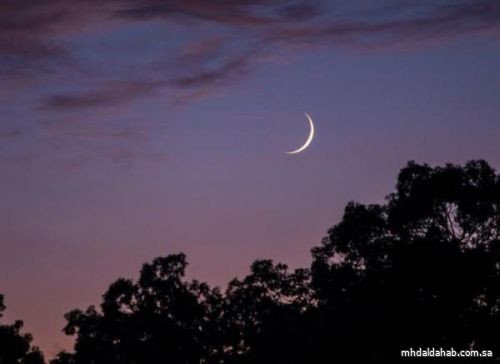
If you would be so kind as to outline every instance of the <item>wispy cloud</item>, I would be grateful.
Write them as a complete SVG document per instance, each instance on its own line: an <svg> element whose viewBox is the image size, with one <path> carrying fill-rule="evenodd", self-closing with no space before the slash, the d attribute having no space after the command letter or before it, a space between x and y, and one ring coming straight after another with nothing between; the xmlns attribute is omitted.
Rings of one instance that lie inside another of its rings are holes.
<svg viewBox="0 0 500 364"><path fill-rule="evenodd" d="M223 47L226 41L226 38L219 36L210 36L194 42L185 44L180 50L178 55L174 56L172 62L173 65L179 67L190 67L202 65L207 61L219 56L223 50Z"/></svg>
<svg viewBox="0 0 500 364"><path fill-rule="evenodd" d="M384 51L394 51L395 47L423 46L467 36L499 36L500 32L500 2L496 0L395 1L391 2L346 2L298 0L182 0L107 0L99 1L77 0L2 0L0 4L0 80L10 79L9 86L18 81L18 87L34 88L29 91L38 100L36 105L22 104L23 109L35 108L44 120L58 120L38 125L46 137L91 139L102 141L96 148L99 157L111 160L146 158L154 158L156 152L143 152L151 133L143 129L109 123L112 118L102 116L103 112L119 114L126 106L164 92L175 105L183 105L222 93L225 87L251 73L255 67L274 61L283 49L296 54L312 47L325 46ZM119 52L100 47L104 54L94 54L92 45L108 34L107 42L115 47L125 47L126 56L118 56ZM134 42L125 42L130 34L141 34L140 45L152 51L144 53L132 50ZM70 121L82 113L87 113L100 122L90 125L83 123L74 124ZM154 31L146 34L143 25L155 25ZM0 138L15 138L17 134L7 131ZM96 72L95 58L100 60L103 69ZM115 44L117 31L127 35ZM130 147L115 147L117 139ZM156 33L162 31L172 36L167 39ZM1 92L4 97L10 92ZM133 70L128 74L122 70ZM148 39L151 34L157 38Z"/></svg>
<svg viewBox="0 0 500 364"><path fill-rule="evenodd" d="M121 104L150 95L157 89L162 86L165 82L155 81L109 81L101 84L93 90L78 93L66 94L55 94L45 98L40 106L40 110L46 110L69 111L90 108L106 107L115 106Z"/></svg>
<svg viewBox="0 0 500 364"><path fill-rule="evenodd" d="M207 88L198 89L194 91L189 91L184 93L180 93L180 95L176 96L174 100L174 104L179 105L184 105L193 102L209 98L217 94L217 90L215 88L211 88L207 87Z"/></svg>
<svg viewBox="0 0 500 364"><path fill-rule="evenodd" d="M8 129L6 130L0 130L0 139L15 139L23 135L23 131L19 129Z"/></svg>
<svg viewBox="0 0 500 364"><path fill-rule="evenodd" d="M208 21L233 26L262 26L290 21L301 20L316 14L320 1L299 0L284 2L280 0L237 0L233 1L217 0L208 1L200 0L186 0L182 1L170 0L147 0L142 2L130 1L122 1L124 7L115 11L115 16L128 19L145 20L181 16L194 19Z"/></svg>
<svg viewBox="0 0 500 364"><path fill-rule="evenodd" d="M322 43L329 42L342 45L355 47L378 48L396 43L432 42L436 40L443 40L452 39L463 35L500 34L500 2L493 0L477 0L464 2L452 2L439 6L431 6L425 9L419 8L416 15L393 19L395 14L389 13L382 19L374 20L367 19L363 20L353 19L318 25L303 25L291 27L284 27L265 35L266 40L270 42L280 42L285 44L304 43Z"/></svg>
<svg viewBox="0 0 500 364"><path fill-rule="evenodd" d="M39 131L33 155L40 154L58 154L62 151L71 151L66 159L66 153L60 156L70 168L81 167L94 160L108 161L121 166L131 167L141 160L147 160L154 162L164 160L167 156L163 150L156 150L150 146L149 142L154 135L160 135L165 127L159 122L143 120L129 119L111 121L92 117L88 118L83 117L73 118L60 117L60 118L38 120L37 125Z"/></svg>
<svg viewBox="0 0 500 364"><path fill-rule="evenodd" d="M232 77L242 75L247 70L248 62L246 57L242 57L233 59L224 63L220 66L212 70L205 70L195 74L186 76L180 76L172 79L171 84L182 88L203 86L220 83L227 80Z"/></svg>
<svg viewBox="0 0 500 364"><path fill-rule="evenodd" d="M381 6L372 18L362 8L343 16L335 12L336 8L334 2L299 0L285 2L278 0L239 0L233 1L177 0L107 0L96 2L81 0L28 0L21 2L14 0L4 0L0 5L0 73L6 75L23 72L68 72L61 64L69 64L73 54L79 50L61 40L113 21L121 27L161 19L165 20L164 26L168 28L174 22L188 21L190 32L196 32L197 25L215 24L225 28L215 36L205 36L201 29L199 39L183 44L164 66L156 66L163 83L137 79L113 84L105 79L95 90L75 92L57 92L42 101L42 108L46 110L68 110L114 106L145 97L160 87L205 89L209 85L218 84L250 71L262 52L272 52L279 45L300 50L300 45L329 44L368 49L406 45L450 39L465 35L498 34L500 26L500 3L495 0L451 0L437 3L427 1L398 3L398 6ZM81 58L74 61L85 63ZM123 59L122 63L134 61Z"/></svg>
<svg viewBox="0 0 500 364"><path fill-rule="evenodd" d="M93 122L83 119L70 120L64 119L57 119L55 120L42 120L37 123L44 135L49 136L69 137L82 139L95 140L101 139L106 140L124 141L138 143L145 141L149 138L149 135L152 131L152 125L130 124L121 124L115 125L107 123Z"/></svg>
<svg viewBox="0 0 500 364"><path fill-rule="evenodd" d="M73 61L66 49L50 41L42 41L35 38L25 37L7 37L0 35L0 79L12 78L24 76L30 76L44 74L48 74L61 67L69 66Z"/></svg>

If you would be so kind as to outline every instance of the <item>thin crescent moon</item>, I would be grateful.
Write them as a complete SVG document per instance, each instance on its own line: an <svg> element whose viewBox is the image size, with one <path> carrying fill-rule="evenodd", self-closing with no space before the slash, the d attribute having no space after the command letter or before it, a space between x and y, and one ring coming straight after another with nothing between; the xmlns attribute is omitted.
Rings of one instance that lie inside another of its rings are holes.
<svg viewBox="0 0 500 364"><path fill-rule="evenodd" d="M288 154L296 154L301 152L305 150L311 143L314 137L315 131L315 129L313 121L311 117L306 113L305 113L310 125L310 132L308 137L306 141L301 147L297 149L292 151L286 152Z"/></svg>

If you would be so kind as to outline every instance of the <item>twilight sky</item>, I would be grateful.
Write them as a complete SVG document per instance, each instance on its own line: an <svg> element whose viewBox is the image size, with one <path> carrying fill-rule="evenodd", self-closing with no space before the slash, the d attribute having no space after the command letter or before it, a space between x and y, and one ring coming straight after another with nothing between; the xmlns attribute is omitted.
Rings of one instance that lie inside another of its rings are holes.
<svg viewBox="0 0 500 364"><path fill-rule="evenodd" d="M483 158L500 169L500 1L494 0L294 0L0 0L0 292L6 295L7 312L4 321L22 319L48 357L72 342L61 333L64 312L98 303L107 286L119 276L136 278L141 264L159 255L181 252L188 254L190 276L221 285L233 277L243 275L255 258L273 258L294 267L309 265L309 249L319 243L327 228L338 222L346 201L379 202L391 191L398 171L409 159L433 164ZM309 150L292 157L283 153L302 144L308 132L304 111L311 114L318 132Z"/></svg>

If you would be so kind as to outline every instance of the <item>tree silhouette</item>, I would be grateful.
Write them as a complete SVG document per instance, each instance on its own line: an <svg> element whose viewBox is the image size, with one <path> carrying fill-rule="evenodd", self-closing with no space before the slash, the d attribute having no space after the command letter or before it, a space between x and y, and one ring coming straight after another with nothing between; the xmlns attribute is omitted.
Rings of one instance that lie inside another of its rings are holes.
<svg viewBox="0 0 500 364"><path fill-rule="evenodd" d="M301 317L311 305L312 295L309 286L309 271L301 269L289 273L286 264L274 264L269 260L260 260L253 263L251 267L251 273L241 281L236 279L230 282L224 297L223 312L220 322L222 332L225 338L225 352L222 362L227 363L255 363L288 361L295 360L300 352L301 341L303 334L298 331Z"/></svg>
<svg viewBox="0 0 500 364"><path fill-rule="evenodd" d="M176 363L180 364L203 363L247 364L252 363L350 363L359 360L370 362L400 358L400 350L423 347L486 350L492 350L496 359L500 359L500 320L500 179L485 161L472 161L462 167L451 164L435 168L410 162L399 174L395 192L389 195L384 204L364 205L352 202L347 205L341 222L329 230L321 245L312 250L313 261L310 269L288 270L287 266L267 260L258 260L252 264L250 274L240 280L234 278L223 293L201 282L184 280L186 261L182 254L159 258L143 266L138 281L119 279L108 288L99 310L93 307L68 313L65 333L76 336L74 353L61 353L51 364Z"/></svg>
<svg viewBox="0 0 500 364"><path fill-rule="evenodd" d="M11 325L0 325L0 364L44 364L44 358L38 347L31 347L32 336L29 334L22 334L21 331L23 325L23 321L16 321ZM5 308L3 295L0 295L0 318L2 317Z"/></svg>
<svg viewBox="0 0 500 364"><path fill-rule="evenodd" d="M76 335L75 354L62 353L53 363L92 363L96 364L129 363L152 363L162 361L174 363L199 363L201 359L216 354L216 338L217 306L220 301L220 293L206 284L195 281L188 282L183 279L186 265L185 256L181 254L155 259L151 264L144 264L137 282L121 279L113 283L105 294L100 312L94 307L90 307L85 311L75 310L66 314L67 324L64 330L66 334Z"/></svg>
<svg viewBox="0 0 500 364"><path fill-rule="evenodd" d="M500 235L500 182L494 171L484 161L475 161L462 167L451 165L436 168L410 163L400 172L395 193L388 196L386 204L367 206L351 203L347 207L342 221L330 231L320 247L313 249L312 282L319 303L318 310L324 335L331 340L330 348L340 357L386 358L398 356L401 349L424 347L467 349L474 348L492 350L500 356L500 346L496 338L499 329L500 275L499 239ZM327 348L318 337L319 350Z"/></svg>

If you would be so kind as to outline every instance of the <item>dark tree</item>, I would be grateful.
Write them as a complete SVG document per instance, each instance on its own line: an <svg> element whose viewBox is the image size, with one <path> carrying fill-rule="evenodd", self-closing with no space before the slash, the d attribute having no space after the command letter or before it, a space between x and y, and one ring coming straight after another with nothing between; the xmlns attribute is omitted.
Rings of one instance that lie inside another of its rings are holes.
<svg viewBox="0 0 500 364"><path fill-rule="evenodd" d="M293 362L301 352L303 334L299 325L302 315L311 307L312 293L309 287L309 271L300 269L289 274L286 264L274 264L269 260L261 260L253 263L251 267L251 274L240 281L236 279L230 282L224 298L223 313L221 317L220 324L225 340L225 355L222 362L227 363L264 363Z"/></svg>
<svg viewBox="0 0 500 364"><path fill-rule="evenodd" d="M436 168L410 163L400 172L395 193L388 196L386 205L373 205L367 206L351 203L347 207L342 221L331 230L320 247L313 249L312 282L318 301L315 348L323 358L328 354L347 359L357 357L368 359L398 357L401 349L424 347L491 350L500 357L500 342L497 338L500 331L499 313L500 289L500 182L494 171L483 161L475 161L462 167L451 165Z"/></svg>
<svg viewBox="0 0 500 364"><path fill-rule="evenodd" d="M72 354L64 351L63 351L59 353L58 354L50 363L53 364L76 364L75 355Z"/></svg>
<svg viewBox="0 0 500 364"><path fill-rule="evenodd" d="M217 290L211 289L206 284L195 281L188 282L183 279L186 265L185 256L181 254L155 259L152 263L143 265L138 282L120 279L113 283L104 295L100 310L90 306L86 311L75 310L66 314L67 324L64 330L67 335L76 335L75 354L62 353L51 363L87 363L91 364L138 363L146 364L163 362L176 363L199 363L204 358L208 358L217 353L216 340L217 306L220 301L220 295Z"/></svg>
<svg viewBox="0 0 500 364"><path fill-rule="evenodd" d="M321 245L312 250L313 261L310 269L288 270L287 266L260 259L252 265L250 274L240 280L234 279L223 294L204 283L184 280L186 264L184 255L166 256L144 265L138 282L121 279L112 284L104 296L100 309L75 310L66 315L68 323L65 332L76 337L74 353L60 353L52 364L101 364L128 363L283 364L375 362L399 359L401 350L420 347L489 350L500 360L500 188L500 178L486 162L474 161L462 166L449 165L434 168L410 162L399 174L395 192L381 205L348 204L341 222L329 230Z"/></svg>
<svg viewBox="0 0 500 364"><path fill-rule="evenodd" d="M21 331L23 325L23 321L17 321L10 325L6 325L0 324L0 364L44 364L44 357L37 347L31 347L32 336L29 334L23 334ZM0 318L2 317L5 308L3 295L0 295Z"/></svg>

